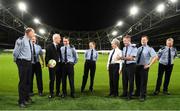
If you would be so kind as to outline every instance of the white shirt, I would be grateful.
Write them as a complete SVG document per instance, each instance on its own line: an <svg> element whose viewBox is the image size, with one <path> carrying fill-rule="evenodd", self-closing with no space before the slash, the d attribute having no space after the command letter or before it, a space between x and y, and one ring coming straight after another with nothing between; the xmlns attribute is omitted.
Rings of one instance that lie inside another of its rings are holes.
<svg viewBox="0 0 180 111"><path fill-rule="evenodd" d="M115 49L115 51L113 56L112 59L111 63L109 63L110 61L111 56L114 50L114 49L112 49L109 54L107 65L107 70L109 68L109 64L114 64L119 63L120 67L119 67L121 71L122 67L122 60L117 60L117 57L122 57L122 52L118 47L116 48Z"/></svg>

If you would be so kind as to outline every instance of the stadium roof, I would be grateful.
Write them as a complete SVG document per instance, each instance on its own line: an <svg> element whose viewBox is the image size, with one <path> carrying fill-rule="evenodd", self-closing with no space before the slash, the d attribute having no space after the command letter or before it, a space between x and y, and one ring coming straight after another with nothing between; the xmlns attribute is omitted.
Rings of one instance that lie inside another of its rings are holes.
<svg viewBox="0 0 180 111"><path fill-rule="evenodd" d="M128 11L130 6L134 5L134 4L142 8L144 12L147 12L156 6L155 4L157 4L160 0L148 0L29 0L31 1L26 0L25 1L28 5L28 12L30 12L33 16L37 16L45 23L54 27L65 30L88 31L93 30L103 29L111 26L117 23L117 21L121 19L125 19L128 15ZM7 1L2 1L9 5L8 6L12 5L17 4L17 1L23 1L21 0L5 0ZM137 19L139 18L137 16L132 22L132 19L125 21L130 24ZM27 20L29 19L25 19L23 20Z"/></svg>
<svg viewBox="0 0 180 111"><path fill-rule="evenodd" d="M76 0L63 0L59 1L55 0L51 1L43 0L33 0L29 1L25 0L0 0L0 44L13 44L15 40L19 35L19 34L23 34L24 28L28 26L35 28L36 31L39 37L43 38L46 42L50 41L53 33L59 33L63 36L70 36L73 40L77 46L82 46L82 48L91 40L98 41L99 46L100 48L106 46L105 50L108 46L105 44L110 44L110 41L114 38L120 38L126 34L129 34L133 36L133 40L137 43L139 39L138 38L143 34L148 34L151 38L156 37L162 41L164 41L164 36L176 37L179 42L180 32L179 28L180 24L178 21L180 17L180 2L173 3L171 2L175 0L103 0L88 0L84 1ZM18 10L19 3L21 10Z"/></svg>

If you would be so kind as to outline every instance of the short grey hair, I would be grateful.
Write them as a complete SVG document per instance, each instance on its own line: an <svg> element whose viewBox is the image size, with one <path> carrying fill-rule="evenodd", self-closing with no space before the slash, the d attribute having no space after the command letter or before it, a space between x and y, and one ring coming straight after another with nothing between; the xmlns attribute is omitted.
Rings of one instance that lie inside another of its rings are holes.
<svg viewBox="0 0 180 111"><path fill-rule="evenodd" d="M114 44L118 46L120 45L120 41L116 38L112 40L111 44Z"/></svg>
<svg viewBox="0 0 180 111"><path fill-rule="evenodd" d="M56 34L53 34L52 38L53 40L57 37L59 36L60 38L60 34L54 33Z"/></svg>
<svg viewBox="0 0 180 111"><path fill-rule="evenodd" d="M172 38L168 38L167 41L171 41L174 42L174 39Z"/></svg>

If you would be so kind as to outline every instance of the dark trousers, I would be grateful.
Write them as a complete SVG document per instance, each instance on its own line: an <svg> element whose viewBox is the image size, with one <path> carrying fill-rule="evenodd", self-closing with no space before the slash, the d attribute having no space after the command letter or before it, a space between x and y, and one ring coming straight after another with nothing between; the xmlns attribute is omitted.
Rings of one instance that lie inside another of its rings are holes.
<svg viewBox="0 0 180 111"><path fill-rule="evenodd" d="M148 69L144 69L144 65L137 65L136 68L135 78L136 86L136 95L140 95L141 98L145 98L146 97L147 89L148 76L149 68Z"/></svg>
<svg viewBox="0 0 180 111"><path fill-rule="evenodd" d="M110 95L118 96L118 92L119 80L119 64L110 64L109 67L109 79L110 91Z"/></svg>
<svg viewBox="0 0 180 111"><path fill-rule="evenodd" d="M134 78L135 74L136 64L134 63L130 64L123 64L122 77L123 91L123 95L127 95L125 96L129 95L127 96L132 96L132 95L134 88ZM129 86L129 92L128 89L128 84Z"/></svg>
<svg viewBox="0 0 180 111"><path fill-rule="evenodd" d="M84 90L85 87L87 82L89 70L90 72L90 85L89 89L92 90L93 90L94 79L96 67L96 62L94 61L86 60L85 64L84 65L84 73L83 78L82 85L81 89Z"/></svg>
<svg viewBox="0 0 180 111"><path fill-rule="evenodd" d="M71 92L71 96L72 95L75 93L74 82L74 64L70 63L66 63L66 65L64 62L63 67L62 82L62 86L63 94L66 95L67 95L67 77L68 75Z"/></svg>
<svg viewBox="0 0 180 111"><path fill-rule="evenodd" d="M164 65L160 63L159 62L158 72L158 76L156 86L156 91L160 91L161 83L162 85L162 80L164 72L165 72L165 76L163 88L163 91L168 91L168 87L170 80L171 74L173 69L173 65Z"/></svg>
<svg viewBox="0 0 180 111"><path fill-rule="evenodd" d="M30 99L29 94L30 90L29 92L30 86L30 77L32 69L32 65L30 61L23 60L19 60L19 58L16 62L18 68L19 76L19 83L18 87L19 97L19 101L18 101L20 105L20 103L24 103L26 101Z"/></svg>
<svg viewBox="0 0 180 111"><path fill-rule="evenodd" d="M32 71L31 75L30 88L30 93L33 93L33 85L34 73L36 75L36 79L38 91L40 93L42 93L43 89L42 73L42 71L41 67L40 62L36 62L35 64L32 64Z"/></svg>
<svg viewBox="0 0 180 111"><path fill-rule="evenodd" d="M49 86L50 94L53 95L54 93L54 83L56 79L56 94L59 94L60 92L60 86L62 79L62 63L57 63L57 65L53 68L49 68L49 75L50 79Z"/></svg>

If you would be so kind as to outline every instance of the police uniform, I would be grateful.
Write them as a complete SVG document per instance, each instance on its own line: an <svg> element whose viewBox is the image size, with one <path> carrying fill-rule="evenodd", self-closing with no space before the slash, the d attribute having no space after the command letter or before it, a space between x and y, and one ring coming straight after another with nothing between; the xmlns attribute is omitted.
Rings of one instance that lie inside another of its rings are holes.
<svg viewBox="0 0 180 111"><path fill-rule="evenodd" d="M19 101L18 101L20 105L23 104L28 101L32 99L29 97L30 81L30 77L32 69L32 51L33 51L32 47L32 43L30 39L26 36L23 37L20 37L20 38L16 40L15 47L13 53L14 59L17 65L19 74L19 83L18 87L19 97Z"/></svg>
<svg viewBox="0 0 180 111"><path fill-rule="evenodd" d="M96 67L96 63L98 56L98 52L94 49L90 49L86 51L85 54L85 61L86 59L84 66L84 72L82 84L81 91L82 93L84 89L87 82L88 77L88 73L90 69L90 85L89 90L92 91L93 91L93 86L95 73Z"/></svg>
<svg viewBox="0 0 180 111"><path fill-rule="evenodd" d="M109 72L109 79L110 91L109 96L116 96L114 97L118 96L119 92L118 94L119 82L119 70L123 69L122 68L122 62L121 60L117 60L117 57L122 57L122 51L118 48L111 50L109 55L107 64L107 68Z"/></svg>
<svg viewBox="0 0 180 111"><path fill-rule="evenodd" d="M63 64L63 69L62 80L62 84L63 96L64 98L67 94L66 83L67 77L68 75L70 85L71 93L71 97L74 97L75 90L74 85L74 66L77 62L78 60L78 56L74 46L69 45L61 47L62 58Z"/></svg>
<svg viewBox="0 0 180 111"><path fill-rule="evenodd" d="M40 94L42 94L43 90L43 86L42 75L42 70L41 65L39 61L39 56L43 56L43 52L41 46L40 46L37 44L33 44L32 48L33 46L33 56L32 67L32 71L30 85L30 94L33 94L33 84L34 75L35 73L36 77L38 92Z"/></svg>
<svg viewBox="0 0 180 111"><path fill-rule="evenodd" d="M137 64L135 76L136 86L136 90L135 94L136 96L140 96L140 98L145 99L146 97L147 86L148 76L149 68L145 69L144 66L149 64L150 63L150 59L153 57L156 57L156 53L154 49L153 48L148 46L149 45L144 45L140 47L139 46L136 58L136 62Z"/></svg>
<svg viewBox="0 0 180 111"><path fill-rule="evenodd" d="M168 87L172 71L173 70L174 60L177 54L177 52L176 48L172 47L170 48L166 46L162 48L158 51L159 62L158 73L158 75L157 82L155 91L159 92L160 90L161 85L162 81L163 74L165 73L165 77L164 81L163 92L168 92Z"/></svg>
<svg viewBox="0 0 180 111"><path fill-rule="evenodd" d="M123 64L122 75L123 91L123 92L122 96L126 97L127 95L130 99L131 98L134 88L134 79L135 73L136 63L135 58L137 54L137 49L135 44L129 44L129 45L123 48L123 57L131 56L134 57L134 60L130 61L124 60ZM129 86L129 92L128 89L128 84Z"/></svg>

